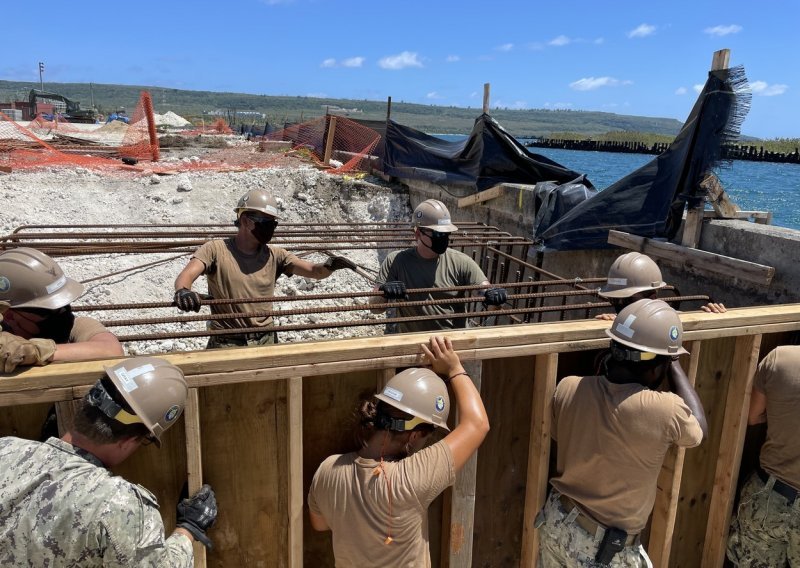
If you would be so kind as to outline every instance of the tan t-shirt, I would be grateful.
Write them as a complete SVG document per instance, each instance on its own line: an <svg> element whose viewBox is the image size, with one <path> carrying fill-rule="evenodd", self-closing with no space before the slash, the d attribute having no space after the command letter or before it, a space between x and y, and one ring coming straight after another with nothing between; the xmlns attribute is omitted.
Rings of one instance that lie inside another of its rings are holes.
<svg viewBox="0 0 800 568"><path fill-rule="evenodd" d="M204 263L209 293L216 299L232 299L274 296L275 280L282 274L292 274L294 265L298 258L293 254L280 247L268 245L254 255L243 254L235 247L233 238L221 240L214 240L204 243L192 256ZM236 329L250 327L266 327L272 324L272 316L263 316L211 321L211 329ZM211 306L212 313L219 314L272 310L272 302L218 305Z"/></svg>
<svg viewBox="0 0 800 568"><path fill-rule="evenodd" d="M382 264L378 277L378 282L401 281L409 288L444 288L458 286L476 285L488 280L479 266L466 254L449 248L435 259L427 259L420 257L415 248L390 253ZM399 332L413 332L460 328L466 327L467 318L445 319L398 323ZM416 307L398 307L398 317L408 317L426 315L447 315L455 313L466 313L468 304L459 303L450 305L444 304ZM409 294L409 301L418 301L439 299L462 298L467 295L464 291L441 292L425 294Z"/></svg>
<svg viewBox="0 0 800 568"><path fill-rule="evenodd" d="M309 491L308 502L310 511L323 517L332 529L334 555L337 568L400 567L418 568L431 566L428 531L428 506L447 487L454 483L455 477L452 454L449 447L443 440L406 458L396 462L384 462L385 475L373 475L379 464L376 460L360 458L356 453L329 456L317 469ZM391 532L392 542L385 546L387 531Z"/></svg>
<svg viewBox="0 0 800 568"><path fill-rule="evenodd" d="M696 447L702 440L702 431L698 422L682 399L673 393L653 391L639 384L614 384L602 376L579 377L571 376L563 379L557 386L554 398L552 436L557 442L557 476L550 481L554 488L578 503L582 511L601 524L626 530L630 534L638 533L644 528L655 501L657 479L666 452L673 443L685 447Z"/></svg>
<svg viewBox="0 0 800 568"><path fill-rule="evenodd" d="M797 434L800 429L800 346L779 346L768 354L760 363L754 381L754 387L766 395L767 428L767 437L760 454L761 468L794 487L800 489L800 439Z"/></svg>
<svg viewBox="0 0 800 568"><path fill-rule="evenodd" d="M89 317L76 317L71 330L69 339L69 343L78 343L88 341L93 337L101 333L109 332L109 330L98 321Z"/></svg>

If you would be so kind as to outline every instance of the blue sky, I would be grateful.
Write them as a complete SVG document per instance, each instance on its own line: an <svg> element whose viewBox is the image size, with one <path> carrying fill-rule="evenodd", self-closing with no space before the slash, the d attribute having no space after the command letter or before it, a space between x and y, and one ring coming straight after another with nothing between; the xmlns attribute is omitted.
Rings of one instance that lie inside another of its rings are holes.
<svg viewBox="0 0 800 568"><path fill-rule="evenodd" d="M702 0L657 2L619 0L533 1L432 1L375 2L320 0L161 0L140 0L134 3L41 0L16 13L18 19L13 27L6 18L0 38L0 79L38 81L38 61L45 62L44 81L112 83L276 95L292 95L399 101L480 109L484 83L491 83L491 107L593 110L685 120L696 98L695 88L704 83L714 50L730 48L732 65L743 64L753 92L752 108L743 128L745 134L767 138L800 136L800 66L797 62L800 6L795 0L706 2Z"/></svg>

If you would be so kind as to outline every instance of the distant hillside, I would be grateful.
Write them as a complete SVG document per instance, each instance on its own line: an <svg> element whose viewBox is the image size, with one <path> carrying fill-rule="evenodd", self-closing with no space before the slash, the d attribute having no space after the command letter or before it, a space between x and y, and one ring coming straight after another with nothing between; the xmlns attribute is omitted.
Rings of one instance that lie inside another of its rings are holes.
<svg viewBox="0 0 800 568"><path fill-rule="evenodd" d="M142 90L149 91L153 99L155 112L164 113L170 110L190 120L196 120L212 111L253 111L264 114L270 123L280 125L287 121L301 121L324 115L326 106L350 109L350 116L361 119L384 120L386 116L386 101L277 96L170 89L158 87L77 83L45 83L45 90L61 94L80 103L85 108L91 107L92 96L99 111L107 114L121 106L132 111ZM492 116L511 133L518 137L544 136L554 132L572 132L585 135L595 135L615 131L632 131L673 136L679 131L682 123L674 119L631 116L611 113L567 110L515 110L491 109ZM425 132L434 133L468 133L482 109L413 104L392 100L392 118L397 122ZM38 83L0 81L0 106L12 100L27 100L27 93L33 88L38 88ZM250 124L254 118L240 116L240 121ZM260 117L255 123L264 123Z"/></svg>

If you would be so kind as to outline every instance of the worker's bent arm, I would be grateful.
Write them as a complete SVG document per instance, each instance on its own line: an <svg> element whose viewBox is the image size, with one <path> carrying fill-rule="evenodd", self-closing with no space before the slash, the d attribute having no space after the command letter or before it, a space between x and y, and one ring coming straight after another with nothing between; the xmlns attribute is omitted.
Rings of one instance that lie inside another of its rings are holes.
<svg viewBox="0 0 800 568"><path fill-rule="evenodd" d="M455 395L459 418L458 425L443 439L452 452L455 472L459 472L481 444L489 431L489 421L480 394L470 378L465 372L449 338L439 337L431 337L429 344L421 346L434 371L450 378L450 384Z"/></svg>
<svg viewBox="0 0 800 568"><path fill-rule="evenodd" d="M314 530L319 531L327 531L331 529L324 517L313 512L309 511L309 516L311 525Z"/></svg>
<svg viewBox="0 0 800 568"><path fill-rule="evenodd" d="M76 361L93 359L119 357L124 355L122 347L116 336L110 332L103 332L91 337L88 341L73 343L57 344L55 352L52 359L53 362L62 361Z"/></svg>
<svg viewBox="0 0 800 568"><path fill-rule="evenodd" d="M708 435L708 426L704 410L700 399L685 373L678 360L671 360L670 367L668 374L671 390L676 394L683 399L695 418L697 419L703 434L703 438L706 439Z"/></svg>
<svg viewBox="0 0 800 568"><path fill-rule="evenodd" d="M766 394L753 386L751 396L748 417L748 425L755 425L765 423L767 422L767 416L766 412L767 406Z"/></svg>
<svg viewBox="0 0 800 568"><path fill-rule="evenodd" d="M328 277L334 272L327 268L322 264L316 264L300 259L294 261L291 274L316 279L323 279Z"/></svg>
<svg viewBox="0 0 800 568"><path fill-rule="evenodd" d="M175 280L175 291L179 290L183 288L191 289L192 285L197 278L205 272L206 265L197 258L192 258Z"/></svg>

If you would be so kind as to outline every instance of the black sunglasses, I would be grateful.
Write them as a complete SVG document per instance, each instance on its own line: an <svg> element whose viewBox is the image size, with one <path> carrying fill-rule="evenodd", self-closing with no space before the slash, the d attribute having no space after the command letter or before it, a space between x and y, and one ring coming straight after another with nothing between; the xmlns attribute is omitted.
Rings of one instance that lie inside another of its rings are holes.
<svg viewBox="0 0 800 568"><path fill-rule="evenodd" d="M257 225L268 226L277 226L279 222L275 219L266 217L261 217L247 216L251 221Z"/></svg>

